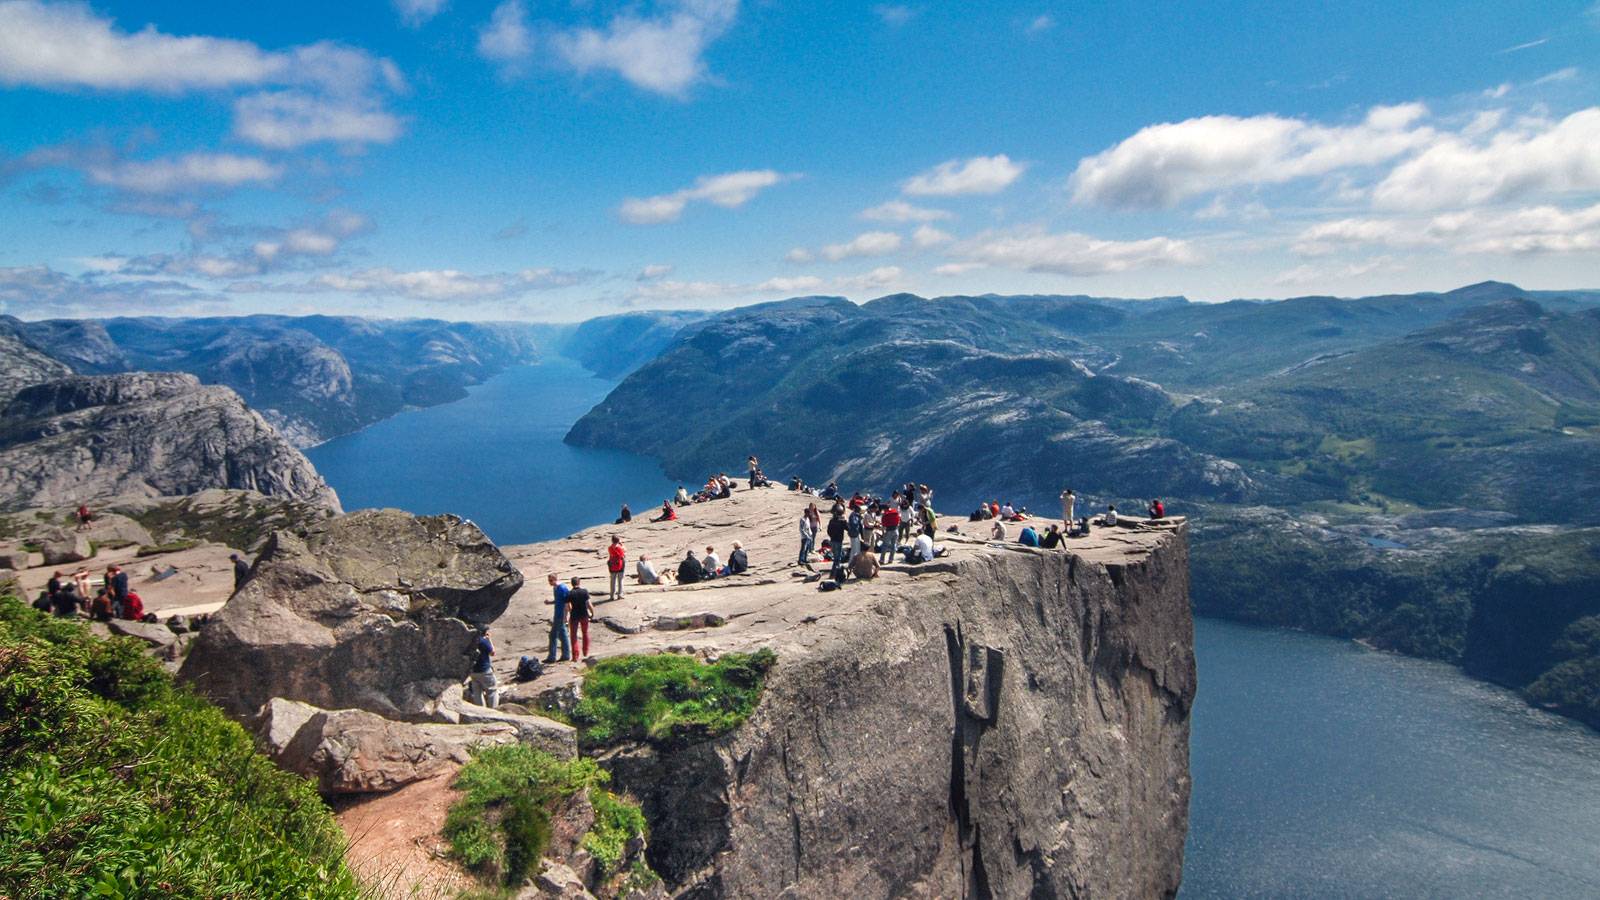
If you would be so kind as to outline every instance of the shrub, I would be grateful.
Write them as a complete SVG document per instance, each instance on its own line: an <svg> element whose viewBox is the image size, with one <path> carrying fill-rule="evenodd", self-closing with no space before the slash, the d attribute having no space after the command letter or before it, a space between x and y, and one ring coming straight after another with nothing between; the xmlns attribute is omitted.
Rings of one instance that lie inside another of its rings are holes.
<svg viewBox="0 0 1600 900"><path fill-rule="evenodd" d="M591 759L560 760L547 753L520 744L479 748L458 776L454 786L464 794L448 811L444 832L458 861L485 880L507 886L517 886L528 876L537 872L539 861L549 847L553 816L573 795L585 790L595 812L595 823L581 841L599 863L603 878L615 873L625 858L628 841L645 833L645 821L639 806L602 788L610 776Z"/></svg>
<svg viewBox="0 0 1600 900"><path fill-rule="evenodd" d="M280 771L256 751L248 735L219 710L174 683L131 639L96 639L78 623L45 617L12 597L0 597L0 810L0 896L53 897L105 896L220 897L288 896L350 898L361 895L357 881L342 861L343 835L308 781Z"/></svg>
<svg viewBox="0 0 1600 900"><path fill-rule="evenodd" d="M587 747L607 746L626 741L648 741L663 745L680 745L725 734L740 726L757 706L766 675L777 658L771 650L764 648L753 654L728 654L708 665L690 656L667 654L621 656L600 661L584 674L584 698L574 710L573 721L580 729L580 741Z"/></svg>

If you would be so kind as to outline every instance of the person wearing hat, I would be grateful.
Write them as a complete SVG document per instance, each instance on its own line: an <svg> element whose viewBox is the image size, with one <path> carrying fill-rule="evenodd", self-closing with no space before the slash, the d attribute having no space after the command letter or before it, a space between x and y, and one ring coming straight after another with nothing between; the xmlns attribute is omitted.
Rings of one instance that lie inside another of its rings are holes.
<svg viewBox="0 0 1600 900"><path fill-rule="evenodd" d="M252 566L237 553L232 553L229 557L233 565L233 572L234 590L238 591L249 577Z"/></svg>

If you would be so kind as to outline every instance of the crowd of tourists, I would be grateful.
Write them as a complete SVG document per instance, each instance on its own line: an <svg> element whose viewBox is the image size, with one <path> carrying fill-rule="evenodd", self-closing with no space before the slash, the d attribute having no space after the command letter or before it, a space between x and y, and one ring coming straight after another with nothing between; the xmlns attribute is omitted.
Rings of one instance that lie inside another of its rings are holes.
<svg viewBox="0 0 1600 900"><path fill-rule="evenodd" d="M70 576L61 571L55 571L32 605L37 609L61 617L87 616L97 621L108 622L114 619L155 622L155 614L145 612L142 597L130 588L128 574L120 566L112 565L106 569L97 589L91 587L90 572L82 567Z"/></svg>

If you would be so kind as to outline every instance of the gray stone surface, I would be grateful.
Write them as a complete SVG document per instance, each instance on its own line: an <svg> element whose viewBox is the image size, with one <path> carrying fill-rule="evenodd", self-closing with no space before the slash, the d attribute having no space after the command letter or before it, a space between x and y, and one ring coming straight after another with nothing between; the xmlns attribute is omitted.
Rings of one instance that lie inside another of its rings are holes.
<svg viewBox="0 0 1600 900"><path fill-rule="evenodd" d="M87 535L79 532L65 532L52 537L39 544L44 564L48 566L57 566L91 559L96 554Z"/></svg>
<svg viewBox="0 0 1600 900"><path fill-rule="evenodd" d="M148 623L119 619L114 619L107 623L107 627L112 634L139 639L154 648L161 648L175 643L178 636L166 626L159 623Z"/></svg>
<svg viewBox="0 0 1600 900"><path fill-rule="evenodd" d="M256 721L256 734L264 750L280 767L315 780L323 794L350 794L386 792L455 768L467 762L474 746L517 743L519 730L512 724L501 722L477 724L416 724L390 720L360 709L325 710L276 698L262 710Z"/></svg>
<svg viewBox="0 0 1600 900"><path fill-rule="evenodd" d="M20 571L28 568L30 554L26 551L19 549L8 549L0 550L0 569L15 571Z"/></svg>
<svg viewBox="0 0 1600 900"><path fill-rule="evenodd" d="M182 677L235 716L249 716L275 696L328 708L357 708L398 719L447 720L469 669L476 625L498 618L523 577L477 527L452 516L417 517L395 510L367 510L312 525L303 537L286 532L274 534L256 562L252 577L204 627L182 669Z"/></svg>
<svg viewBox="0 0 1600 900"><path fill-rule="evenodd" d="M268 495L310 500L337 508L337 498L307 460L229 388L202 384L193 375L170 373L129 373L104 376L74 376L24 387L0 412L0 508L77 505L114 497L180 495L211 488L241 488Z"/></svg>

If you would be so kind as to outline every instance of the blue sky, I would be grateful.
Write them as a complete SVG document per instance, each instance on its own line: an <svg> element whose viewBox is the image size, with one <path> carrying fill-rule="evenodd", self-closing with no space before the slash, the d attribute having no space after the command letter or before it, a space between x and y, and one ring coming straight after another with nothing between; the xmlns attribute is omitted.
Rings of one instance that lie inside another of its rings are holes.
<svg viewBox="0 0 1600 900"><path fill-rule="evenodd" d="M18 316L339 311L368 315L567 320L629 309L731 306L801 294L1045 292L1208 299L1446 289L1489 277L1541 288L1600 287L1600 6L1593 1L1465 3L868 3L701 0L614 3L601 0L404 0L338 3L0 2L0 310Z"/></svg>

